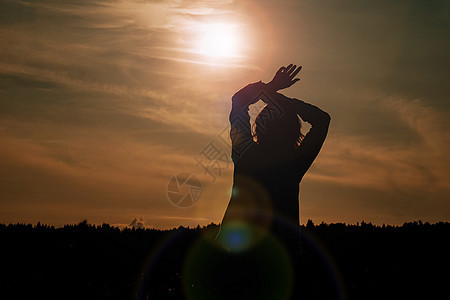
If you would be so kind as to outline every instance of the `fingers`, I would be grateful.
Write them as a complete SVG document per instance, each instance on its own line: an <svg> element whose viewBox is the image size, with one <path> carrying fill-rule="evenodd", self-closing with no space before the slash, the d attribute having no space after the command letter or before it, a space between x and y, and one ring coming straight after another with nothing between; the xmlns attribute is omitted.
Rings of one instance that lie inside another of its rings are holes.
<svg viewBox="0 0 450 300"><path fill-rule="evenodd" d="M293 65L293 64L289 64L286 68L284 68L286 74L289 70Z"/></svg>
<svg viewBox="0 0 450 300"><path fill-rule="evenodd" d="M287 86L285 87L291 86L300 80L299 78L295 78L302 68L302 66L297 67L297 65L291 64L290 64L286 67L282 66L277 72L276 75L273 80L283 81L282 82Z"/></svg>
<svg viewBox="0 0 450 300"><path fill-rule="evenodd" d="M286 72L284 72L288 75L290 75L293 71L294 69L295 71L296 65L291 64L286 68Z"/></svg>
<svg viewBox="0 0 450 300"><path fill-rule="evenodd" d="M291 85L295 84L297 82L301 80L299 78L295 78L291 83Z"/></svg>
<svg viewBox="0 0 450 300"><path fill-rule="evenodd" d="M278 72L283 72L284 70L284 73L292 77L295 77L302 68L302 66L299 66L297 69L297 65L291 64L290 64L286 67L281 67Z"/></svg>
<svg viewBox="0 0 450 300"><path fill-rule="evenodd" d="M299 73L302 68L302 66L300 66L294 71L296 72L292 73L291 78L293 78Z"/></svg>
<svg viewBox="0 0 450 300"><path fill-rule="evenodd" d="M292 71L289 70L291 69L293 65L291 64L286 67L284 67L284 66L279 69L277 73L282 73L290 75L288 74Z"/></svg>

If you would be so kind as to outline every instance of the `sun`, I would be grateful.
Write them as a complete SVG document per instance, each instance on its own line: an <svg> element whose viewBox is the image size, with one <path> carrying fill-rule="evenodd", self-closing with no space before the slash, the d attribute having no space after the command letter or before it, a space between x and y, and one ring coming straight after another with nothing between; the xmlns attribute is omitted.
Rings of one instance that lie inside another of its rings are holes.
<svg viewBox="0 0 450 300"><path fill-rule="evenodd" d="M236 29L230 24L205 24L203 28L203 34L202 38L200 42L200 53L212 57L232 57L237 55L237 47L238 49Z"/></svg>

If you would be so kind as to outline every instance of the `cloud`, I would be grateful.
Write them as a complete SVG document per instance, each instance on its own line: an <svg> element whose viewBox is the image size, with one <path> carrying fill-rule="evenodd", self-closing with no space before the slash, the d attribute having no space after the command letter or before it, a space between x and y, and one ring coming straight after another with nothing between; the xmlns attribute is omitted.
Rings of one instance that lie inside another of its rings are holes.
<svg viewBox="0 0 450 300"><path fill-rule="evenodd" d="M30 183L19 179L21 173L28 169L33 174L35 185L40 183L44 190L50 179L67 183L67 193L73 190L86 194L92 193L92 197L114 193L128 194L132 197L147 195L152 188L159 194L164 195L164 188L160 191L156 187L166 184L167 180L181 169L191 167L194 161L191 156L178 152L174 149L160 145L151 145L139 143L121 136L114 136L107 132L108 137L98 140L99 132L87 133L79 130L72 133L72 137L68 140L34 140L9 136L3 133L0 137L2 141L1 162L4 167L2 172L10 172L10 182L18 180L15 184L23 184L23 189L20 193L26 193ZM132 205L133 200L131 198L127 205ZM75 197L73 201L84 201ZM8 198L4 195L4 201ZM55 189L59 189L56 184ZM55 201L59 201L57 196Z"/></svg>
<svg viewBox="0 0 450 300"><path fill-rule="evenodd" d="M411 189L431 191L437 189L444 189L448 190L450 186L448 182L450 161L447 154L447 150L450 146L450 129L447 117L435 108L418 99L410 100L400 97L391 97L379 102L381 109L393 116L392 123L401 122L413 133L414 139L409 142L386 140L381 136L357 136L349 134L331 134L317 162L317 166L309 177L314 180L349 186L354 186L380 190L404 190Z"/></svg>
<svg viewBox="0 0 450 300"><path fill-rule="evenodd" d="M37 114L46 115L45 104L59 106L61 99L73 105L75 116L81 108L99 109L103 102L108 104L101 109L149 120L176 128L182 128L202 134L213 134L227 124L211 129L210 124L219 118L218 112L210 110L214 100L231 94L231 90L220 85L220 78L195 65L225 66L219 62L200 61L183 40L189 41L192 33L181 31L194 28L198 21L188 21L178 10L189 10L191 6L198 7L206 3L196 3L132 2L79 2L61 4L53 1L36 2L17 5L7 1L6 10L13 12L24 22L21 26L5 26L0 31L5 47L0 48L0 74L4 80L0 85L0 89L11 96L11 100L3 99L12 108L12 101L19 102L19 90L24 102L33 102ZM37 26L33 26L33 21L26 18L29 9L36 16L45 16L48 22L39 22ZM37 104L36 97L51 99L48 94L58 91L59 96L53 103ZM247 63L226 63L226 68L254 68ZM161 16L161 20L144 26L143 22L155 15ZM214 10L219 10L217 2L210 2ZM75 99L79 103L72 103L70 98ZM24 83L28 88L23 90ZM188 35L186 40L183 35Z"/></svg>

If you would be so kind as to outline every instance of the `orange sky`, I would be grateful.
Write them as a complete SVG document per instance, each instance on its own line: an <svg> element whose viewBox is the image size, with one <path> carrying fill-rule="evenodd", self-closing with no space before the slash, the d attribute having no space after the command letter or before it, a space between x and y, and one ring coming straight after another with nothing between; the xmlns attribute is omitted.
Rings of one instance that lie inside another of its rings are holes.
<svg viewBox="0 0 450 300"><path fill-rule="evenodd" d="M333 116L329 135L319 156L301 184L301 221L356 223L362 220L379 224L397 224L418 219L431 222L450 220L450 159L447 154L450 145L449 98L449 33L448 2L444 1L330 1L57 1L21 2L0 0L0 203L0 223L37 222L59 225L87 220L91 223L129 224L134 218L142 217L145 225L162 228L220 222L230 196L233 165L226 165L212 183L195 161L210 142L229 155L227 132L231 95L249 82L269 81L278 68L291 62L303 65L300 82L284 93L319 106ZM202 196L191 208L177 208L167 200L168 179L181 172L193 173L203 182ZM234 46L219 56L213 56L204 40L210 29L218 24L233 38L220 36Z"/></svg>

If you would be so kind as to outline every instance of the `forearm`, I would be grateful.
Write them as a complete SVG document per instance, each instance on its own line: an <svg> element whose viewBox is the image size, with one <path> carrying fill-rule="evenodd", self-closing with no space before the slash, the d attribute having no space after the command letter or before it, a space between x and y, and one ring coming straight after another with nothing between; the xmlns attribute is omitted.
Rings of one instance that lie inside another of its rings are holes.
<svg viewBox="0 0 450 300"><path fill-rule="evenodd" d="M302 141L300 146L299 159L304 162L309 167L317 156L327 136L330 122L331 119L329 114L317 107L313 105L297 99L291 99L290 103L292 110L298 114L303 120L311 124L311 128Z"/></svg>
<svg viewBox="0 0 450 300"><path fill-rule="evenodd" d="M311 104L305 102L301 100L290 98L282 94L277 92L271 84L271 83L265 84L264 89L266 98L262 100L269 104L272 102L276 105L289 112L293 112L297 114L305 121L309 123L313 126L320 125L324 125L328 126L330 119L329 114L317 107Z"/></svg>
<svg viewBox="0 0 450 300"><path fill-rule="evenodd" d="M331 119L330 115L328 113L313 105L297 99L292 99L290 104L293 110L305 121L309 123L313 126L324 126L328 127Z"/></svg>
<svg viewBox="0 0 450 300"><path fill-rule="evenodd" d="M248 108L248 106L255 103L259 100L259 96L260 96L265 87L265 84L260 81L259 82L253 83L246 86L234 94L232 98L232 108L235 109L244 109Z"/></svg>
<svg viewBox="0 0 450 300"><path fill-rule="evenodd" d="M249 106L255 103L259 100L265 85L261 82L257 82L248 85L237 92L233 95L232 100L232 109L230 115L230 122L233 123L237 119L239 119L240 123L244 123L249 122L250 118L248 114Z"/></svg>
<svg viewBox="0 0 450 300"><path fill-rule="evenodd" d="M278 99L278 103L283 106L287 111L293 112L297 114L305 121L309 123L314 127L315 126L328 127L331 119L329 114L316 106L305 102L301 100L289 98L281 94L277 93L275 99Z"/></svg>

